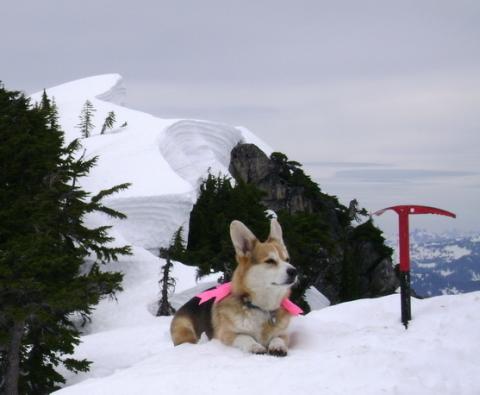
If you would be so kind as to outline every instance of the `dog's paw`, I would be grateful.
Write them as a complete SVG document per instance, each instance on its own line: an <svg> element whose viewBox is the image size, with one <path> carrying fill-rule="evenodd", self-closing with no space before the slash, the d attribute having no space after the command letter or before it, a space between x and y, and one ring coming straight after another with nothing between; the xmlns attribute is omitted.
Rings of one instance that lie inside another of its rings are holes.
<svg viewBox="0 0 480 395"><path fill-rule="evenodd" d="M287 355L288 351L287 347L283 339L277 337L273 339L272 340L268 347L268 354L274 356L280 357L284 357Z"/></svg>
<svg viewBox="0 0 480 395"><path fill-rule="evenodd" d="M259 355L265 354L267 353L267 349L262 345L258 343L252 344L250 352L251 353Z"/></svg>
<svg viewBox="0 0 480 395"><path fill-rule="evenodd" d="M239 335L234 339L233 345L238 348L245 352L249 353L258 354L263 354L267 353L267 349L253 338L247 335Z"/></svg>
<svg viewBox="0 0 480 395"><path fill-rule="evenodd" d="M288 353L286 349L269 349L268 352L268 354L276 357L283 357L287 356Z"/></svg>

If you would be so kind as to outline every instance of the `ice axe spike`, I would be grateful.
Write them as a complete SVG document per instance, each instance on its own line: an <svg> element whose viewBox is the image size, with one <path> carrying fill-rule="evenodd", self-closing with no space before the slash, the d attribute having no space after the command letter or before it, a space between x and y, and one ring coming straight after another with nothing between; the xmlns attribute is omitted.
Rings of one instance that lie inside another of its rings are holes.
<svg viewBox="0 0 480 395"><path fill-rule="evenodd" d="M382 215L385 211L390 210L395 211L399 217L399 230L400 270L401 304L401 320L407 330L408 326L408 323L411 319L411 307L410 296L411 292L410 287L410 260L409 237L409 215L424 214L433 214L447 216L455 218L457 217L454 213L441 209L433 207L417 205L397 205L379 210L373 213L373 215Z"/></svg>

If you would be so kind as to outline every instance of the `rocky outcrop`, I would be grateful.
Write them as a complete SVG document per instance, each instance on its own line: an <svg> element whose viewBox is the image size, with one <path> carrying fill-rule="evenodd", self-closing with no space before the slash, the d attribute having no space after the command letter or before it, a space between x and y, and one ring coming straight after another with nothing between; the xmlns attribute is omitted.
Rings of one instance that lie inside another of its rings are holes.
<svg viewBox="0 0 480 395"><path fill-rule="evenodd" d="M322 228L322 239L313 245L314 250L309 258L310 273L313 278L306 279L334 303L364 297L373 297L393 293L398 286L398 280L395 274L390 256L391 251L384 245L381 233L371 222L358 226L353 226L352 221L355 216L350 209L340 204L336 198L323 193L302 171L299 163L289 161L283 154L272 154L271 158L253 144L239 144L232 150L229 171L236 180L252 184L265 193L262 202L269 209L290 214L307 213L313 217L317 216Z"/></svg>
<svg viewBox="0 0 480 395"><path fill-rule="evenodd" d="M266 194L262 202L269 208L275 211L286 210L291 213L300 212L312 212L314 206L312 200L306 197L304 188L289 184L281 175L282 170L281 164L270 160L263 151L253 144L239 144L232 150L229 171L235 179L254 184Z"/></svg>
<svg viewBox="0 0 480 395"><path fill-rule="evenodd" d="M394 266L391 259L380 254L376 245L369 241L353 241L350 246L355 252L354 260L358 265L358 280L359 292L366 297L372 297L384 295L391 293L399 286L397 274L395 273Z"/></svg>

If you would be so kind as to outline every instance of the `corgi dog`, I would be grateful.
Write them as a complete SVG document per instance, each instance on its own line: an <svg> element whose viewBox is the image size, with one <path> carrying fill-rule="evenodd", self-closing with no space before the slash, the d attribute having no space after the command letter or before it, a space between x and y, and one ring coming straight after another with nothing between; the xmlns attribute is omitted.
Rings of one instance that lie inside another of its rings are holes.
<svg viewBox="0 0 480 395"><path fill-rule="evenodd" d="M286 301L301 310L287 299L291 288L297 282L297 270L289 262L289 255L283 240L282 229L277 220L273 218L270 225L270 234L265 242L260 242L256 237L242 222L235 220L230 224L230 235L236 254L237 266L233 274L228 295L220 301L209 300L202 304L198 296L193 298L179 309L172 320L170 331L174 346L186 343L197 343L202 333L205 332L209 339L215 338L227 345L233 346L248 353L261 354L267 353L276 356L286 356L288 349L288 335L287 330L292 313L283 307Z"/></svg>

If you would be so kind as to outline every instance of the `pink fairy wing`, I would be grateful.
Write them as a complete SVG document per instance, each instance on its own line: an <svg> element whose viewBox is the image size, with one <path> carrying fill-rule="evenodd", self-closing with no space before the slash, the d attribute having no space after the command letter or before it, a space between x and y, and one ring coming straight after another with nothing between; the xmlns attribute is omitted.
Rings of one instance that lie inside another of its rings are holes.
<svg viewBox="0 0 480 395"><path fill-rule="evenodd" d="M214 289L208 290L196 295L200 300L199 304L202 304L207 301L213 299L211 298L215 298L215 303L217 303L226 297L231 293L231 283L229 282L221 285L220 285Z"/></svg>
<svg viewBox="0 0 480 395"><path fill-rule="evenodd" d="M292 315L298 315L304 312L303 311L299 306L298 306L288 299L284 299L282 302L281 306L288 312Z"/></svg>

